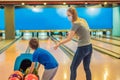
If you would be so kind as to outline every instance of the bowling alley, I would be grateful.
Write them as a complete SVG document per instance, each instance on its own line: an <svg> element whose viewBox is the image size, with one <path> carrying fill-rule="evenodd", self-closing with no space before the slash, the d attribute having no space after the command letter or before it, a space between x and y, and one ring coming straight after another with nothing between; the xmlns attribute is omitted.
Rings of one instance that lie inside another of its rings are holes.
<svg viewBox="0 0 120 80"><path fill-rule="evenodd" d="M120 22L120 0L0 0L0 80L120 80Z"/></svg>

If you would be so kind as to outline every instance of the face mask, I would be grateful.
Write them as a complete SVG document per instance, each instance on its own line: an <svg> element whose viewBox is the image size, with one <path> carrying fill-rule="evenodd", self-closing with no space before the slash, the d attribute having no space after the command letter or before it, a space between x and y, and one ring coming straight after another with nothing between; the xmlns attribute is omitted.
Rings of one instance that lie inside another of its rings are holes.
<svg viewBox="0 0 120 80"><path fill-rule="evenodd" d="M72 16L68 16L68 20L71 21L72 21Z"/></svg>

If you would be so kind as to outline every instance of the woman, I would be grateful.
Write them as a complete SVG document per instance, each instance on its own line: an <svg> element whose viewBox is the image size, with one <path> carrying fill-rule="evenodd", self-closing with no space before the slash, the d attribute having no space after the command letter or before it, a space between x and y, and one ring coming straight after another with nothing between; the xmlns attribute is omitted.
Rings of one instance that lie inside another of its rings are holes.
<svg viewBox="0 0 120 80"><path fill-rule="evenodd" d="M67 10L67 15L69 20L72 22L72 26L71 30L70 30L68 35L67 38L61 41L57 44L54 46L55 51L60 45L65 43L69 41L73 38L75 34L79 37L77 50L75 54L70 68L71 70L70 80L76 80L76 73L77 73L76 71L78 67L82 60L83 60L84 69L86 74L86 80L91 80L91 74L90 67L90 63L92 52L92 45L90 41L90 34L89 27L87 23L84 19L78 17L77 13L75 8L71 7Z"/></svg>

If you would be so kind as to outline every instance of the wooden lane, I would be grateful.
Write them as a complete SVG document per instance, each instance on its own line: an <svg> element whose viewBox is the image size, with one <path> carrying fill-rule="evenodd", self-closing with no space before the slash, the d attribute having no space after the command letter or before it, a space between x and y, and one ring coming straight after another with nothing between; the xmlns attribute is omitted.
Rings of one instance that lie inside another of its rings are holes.
<svg viewBox="0 0 120 80"><path fill-rule="evenodd" d="M113 45L120 46L120 41L115 40L111 39L103 38L99 37L99 39L97 36L96 38L92 38L93 40L97 40L103 42L108 43Z"/></svg>
<svg viewBox="0 0 120 80"><path fill-rule="evenodd" d="M1 42L3 40L1 36L0 39Z"/></svg>
<svg viewBox="0 0 120 80"><path fill-rule="evenodd" d="M10 43L14 41L15 40L4 40L0 42L0 50L5 47L9 45Z"/></svg>
<svg viewBox="0 0 120 80"><path fill-rule="evenodd" d="M106 49L117 53L120 54L120 47L109 44L98 41L94 40L91 40L94 45L97 46L101 47Z"/></svg>
<svg viewBox="0 0 120 80"><path fill-rule="evenodd" d="M114 39L120 41L120 37L117 37L111 36L111 39Z"/></svg>
<svg viewBox="0 0 120 80"><path fill-rule="evenodd" d="M27 50L28 41L22 40L20 40L18 41L11 46L5 51L1 54L0 55L0 80L8 80L9 75L13 72L14 67L14 63L16 59L17 56L24 52L25 52L26 48Z"/></svg>
<svg viewBox="0 0 120 80"><path fill-rule="evenodd" d="M112 38L119 39L120 41L120 37L114 37Z"/></svg>

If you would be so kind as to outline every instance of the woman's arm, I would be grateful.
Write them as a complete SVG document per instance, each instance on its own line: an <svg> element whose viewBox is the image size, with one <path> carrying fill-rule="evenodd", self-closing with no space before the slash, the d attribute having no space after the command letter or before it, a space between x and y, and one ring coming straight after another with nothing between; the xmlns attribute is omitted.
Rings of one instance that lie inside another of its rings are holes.
<svg viewBox="0 0 120 80"><path fill-rule="evenodd" d="M75 33L76 32L71 30L68 35L67 38L61 41L56 45L54 47L55 51L61 44L63 44L69 41L74 37Z"/></svg>

